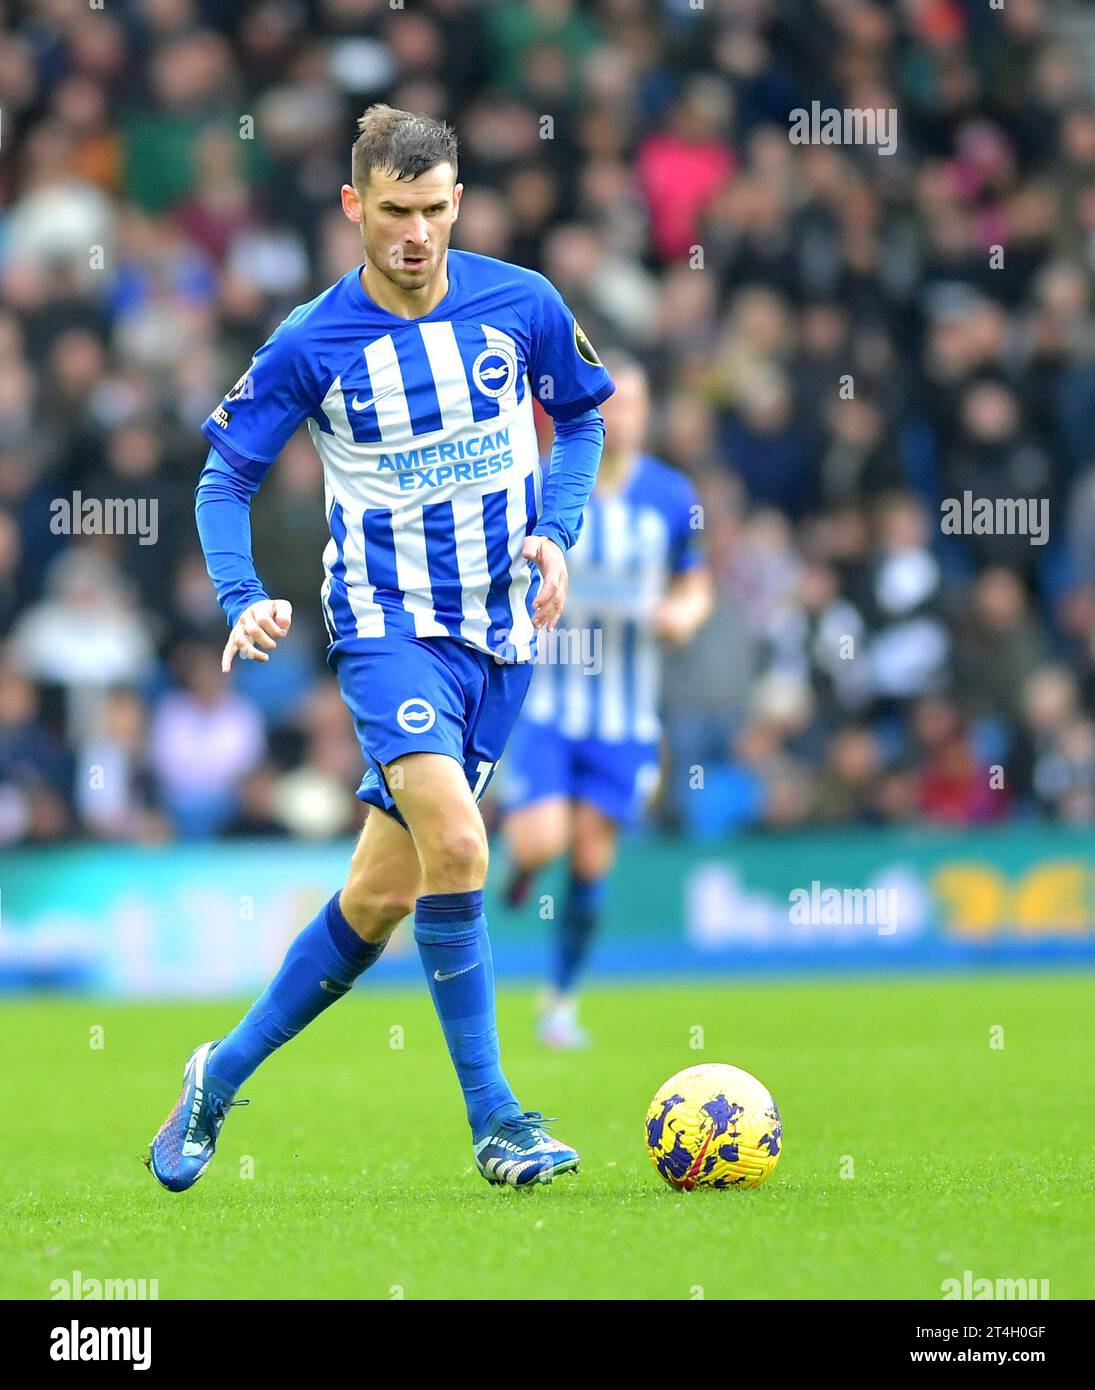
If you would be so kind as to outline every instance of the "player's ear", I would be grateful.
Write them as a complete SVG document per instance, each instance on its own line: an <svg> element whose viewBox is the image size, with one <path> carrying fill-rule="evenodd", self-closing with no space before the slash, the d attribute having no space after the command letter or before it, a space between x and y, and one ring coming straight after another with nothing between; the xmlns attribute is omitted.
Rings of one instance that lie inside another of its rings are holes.
<svg viewBox="0 0 1095 1390"><path fill-rule="evenodd" d="M348 219L356 223L361 223L363 216L362 200L354 185L344 184L341 188L341 201L343 210Z"/></svg>
<svg viewBox="0 0 1095 1390"><path fill-rule="evenodd" d="M459 183L454 185L452 198L453 206L453 221L457 220L460 202L463 190L463 185Z"/></svg>

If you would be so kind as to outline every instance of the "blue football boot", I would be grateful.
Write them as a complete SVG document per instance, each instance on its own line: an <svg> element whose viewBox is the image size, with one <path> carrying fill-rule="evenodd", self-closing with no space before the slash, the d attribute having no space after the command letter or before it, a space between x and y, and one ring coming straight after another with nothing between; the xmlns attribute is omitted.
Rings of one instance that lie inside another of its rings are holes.
<svg viewBox="0 0 1095 1390"><path fill-rule="evenodd" d="M495 1125L492 1133L474 1142L473 1148L478 1169L487 1181L495 1184L522 1187L537 1183L549 1183L559 1174L578 1171L580 1159L577 1151L550 1136L543 1127L553 1122L537 1112L526 1112L504 1118Z"/></svg>
<svg viewBox="0 0 1095 1390"><path fill-rule="evenodd" d="M205 1074L209 1057L220 1039L200 1045L191 1055L184 1069L182 1090L174 1107L150 1144L146 1165L163 1187L175 1193L188 1190L202 1176L214 1153L218 1137L229 1109L250 1102L233 1100L231 1091L221 1087Z"/></svg>

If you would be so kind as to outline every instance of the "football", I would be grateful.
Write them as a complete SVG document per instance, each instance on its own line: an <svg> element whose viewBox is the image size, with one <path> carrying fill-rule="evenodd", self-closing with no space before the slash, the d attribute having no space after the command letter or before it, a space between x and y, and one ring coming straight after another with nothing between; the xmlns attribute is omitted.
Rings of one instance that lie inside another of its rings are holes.
<svg viewBox="0 0 1095 1390"><path fill-rule="evenodd" d="M646 1144L651 1161L662 1178L675 1190L690 1191L696 1188L757 1187L774 1171L782 1149L782 1125L777 1105L765 1086L748 1072L728 1064L703 1064L684 1069L670 1078L653 1097L646 1118Z"/></svg>

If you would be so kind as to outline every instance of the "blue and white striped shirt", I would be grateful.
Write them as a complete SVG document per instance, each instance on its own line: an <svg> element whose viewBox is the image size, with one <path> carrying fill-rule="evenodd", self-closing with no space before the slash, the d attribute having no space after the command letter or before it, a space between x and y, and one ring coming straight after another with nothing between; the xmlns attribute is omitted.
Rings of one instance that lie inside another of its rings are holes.
<svg viewBox="0 0 1095 1390"><path fill-rule="evenodd" d="M568 556L571 590L556 640L542 643L522 718L534 723L551 725L569 739L653 743L660 736L661 645L653 629L653 613L671 578L704 562L698 543L698 496L689 478L652 456L642 455L625 487L615 495L594 491L587 508L583 531Z"/></svg>
<svg viewBox="0 0 1095 1390"><path fill-rule="evenodd" d="M294 430L305 420L324 470L326 507L331 537L324 554L323 608L332 643L347 642L403 630L420 637L449 635L508 660L528 661L535 651L530 608L538 579L521 550L543 509L543 479L533 417L533 395L556 421L570 421L611 395L614 385L555 289L537 273L472 253L448 252L449 291L429 315L407 321L387 312L365 294L357 266L317 298L293 311L256 355L248 371L201 426L217 452L252 485L258 484Z"/></svg>

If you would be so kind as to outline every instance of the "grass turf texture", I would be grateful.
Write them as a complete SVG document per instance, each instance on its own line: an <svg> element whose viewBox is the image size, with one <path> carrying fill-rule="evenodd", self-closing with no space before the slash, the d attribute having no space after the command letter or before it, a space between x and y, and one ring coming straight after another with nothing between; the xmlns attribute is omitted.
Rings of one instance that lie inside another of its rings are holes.
<svg viewBox="0 0 1095 1390"><path fill-rule="evenodd" d="M1095 1210L1090 1145L1095 1128L1091 978L1040 975L821 983L733 983L591 990L584 1013L596 1041L589 1054L549 1054L532 1042L530 992L503 990L499 1006L506 1068L525 1104L561 1117L556 1131L583 1152L582 1174L529 1194L491 1188L472 1170L459 1098L426 991L379 992L364 984L268 1063L244 1089L254 1104L231 1114L211 1168L191 1193L177 1197L160 1190L137 1160L174 1099L188 1050L232 1025L240 1010L227 1004L130 1005L71 1000L9 1003L0 1007L6 1144L0 1175L0 1296L48 1298L55 1278L156 1278L161 1298L619 1298L939 1298L946 1277L1049 1279L1051 1298L1095 1295ZM674 1193L654 1174L642 1140L649 1097L670 1073L703 1060L733 1062L755 1072L775 1093L785 1124L785 1150L772 1181L756 1191ZM696 1024L703 1028L703 1051L688 1046ZM1006 1046L990 1048L990 1030L999 1025ZM94 1026L104 1029L102 1049L88 1045ZM403 1028L403 1049L390 1047L391 1029Z"/></svg>

